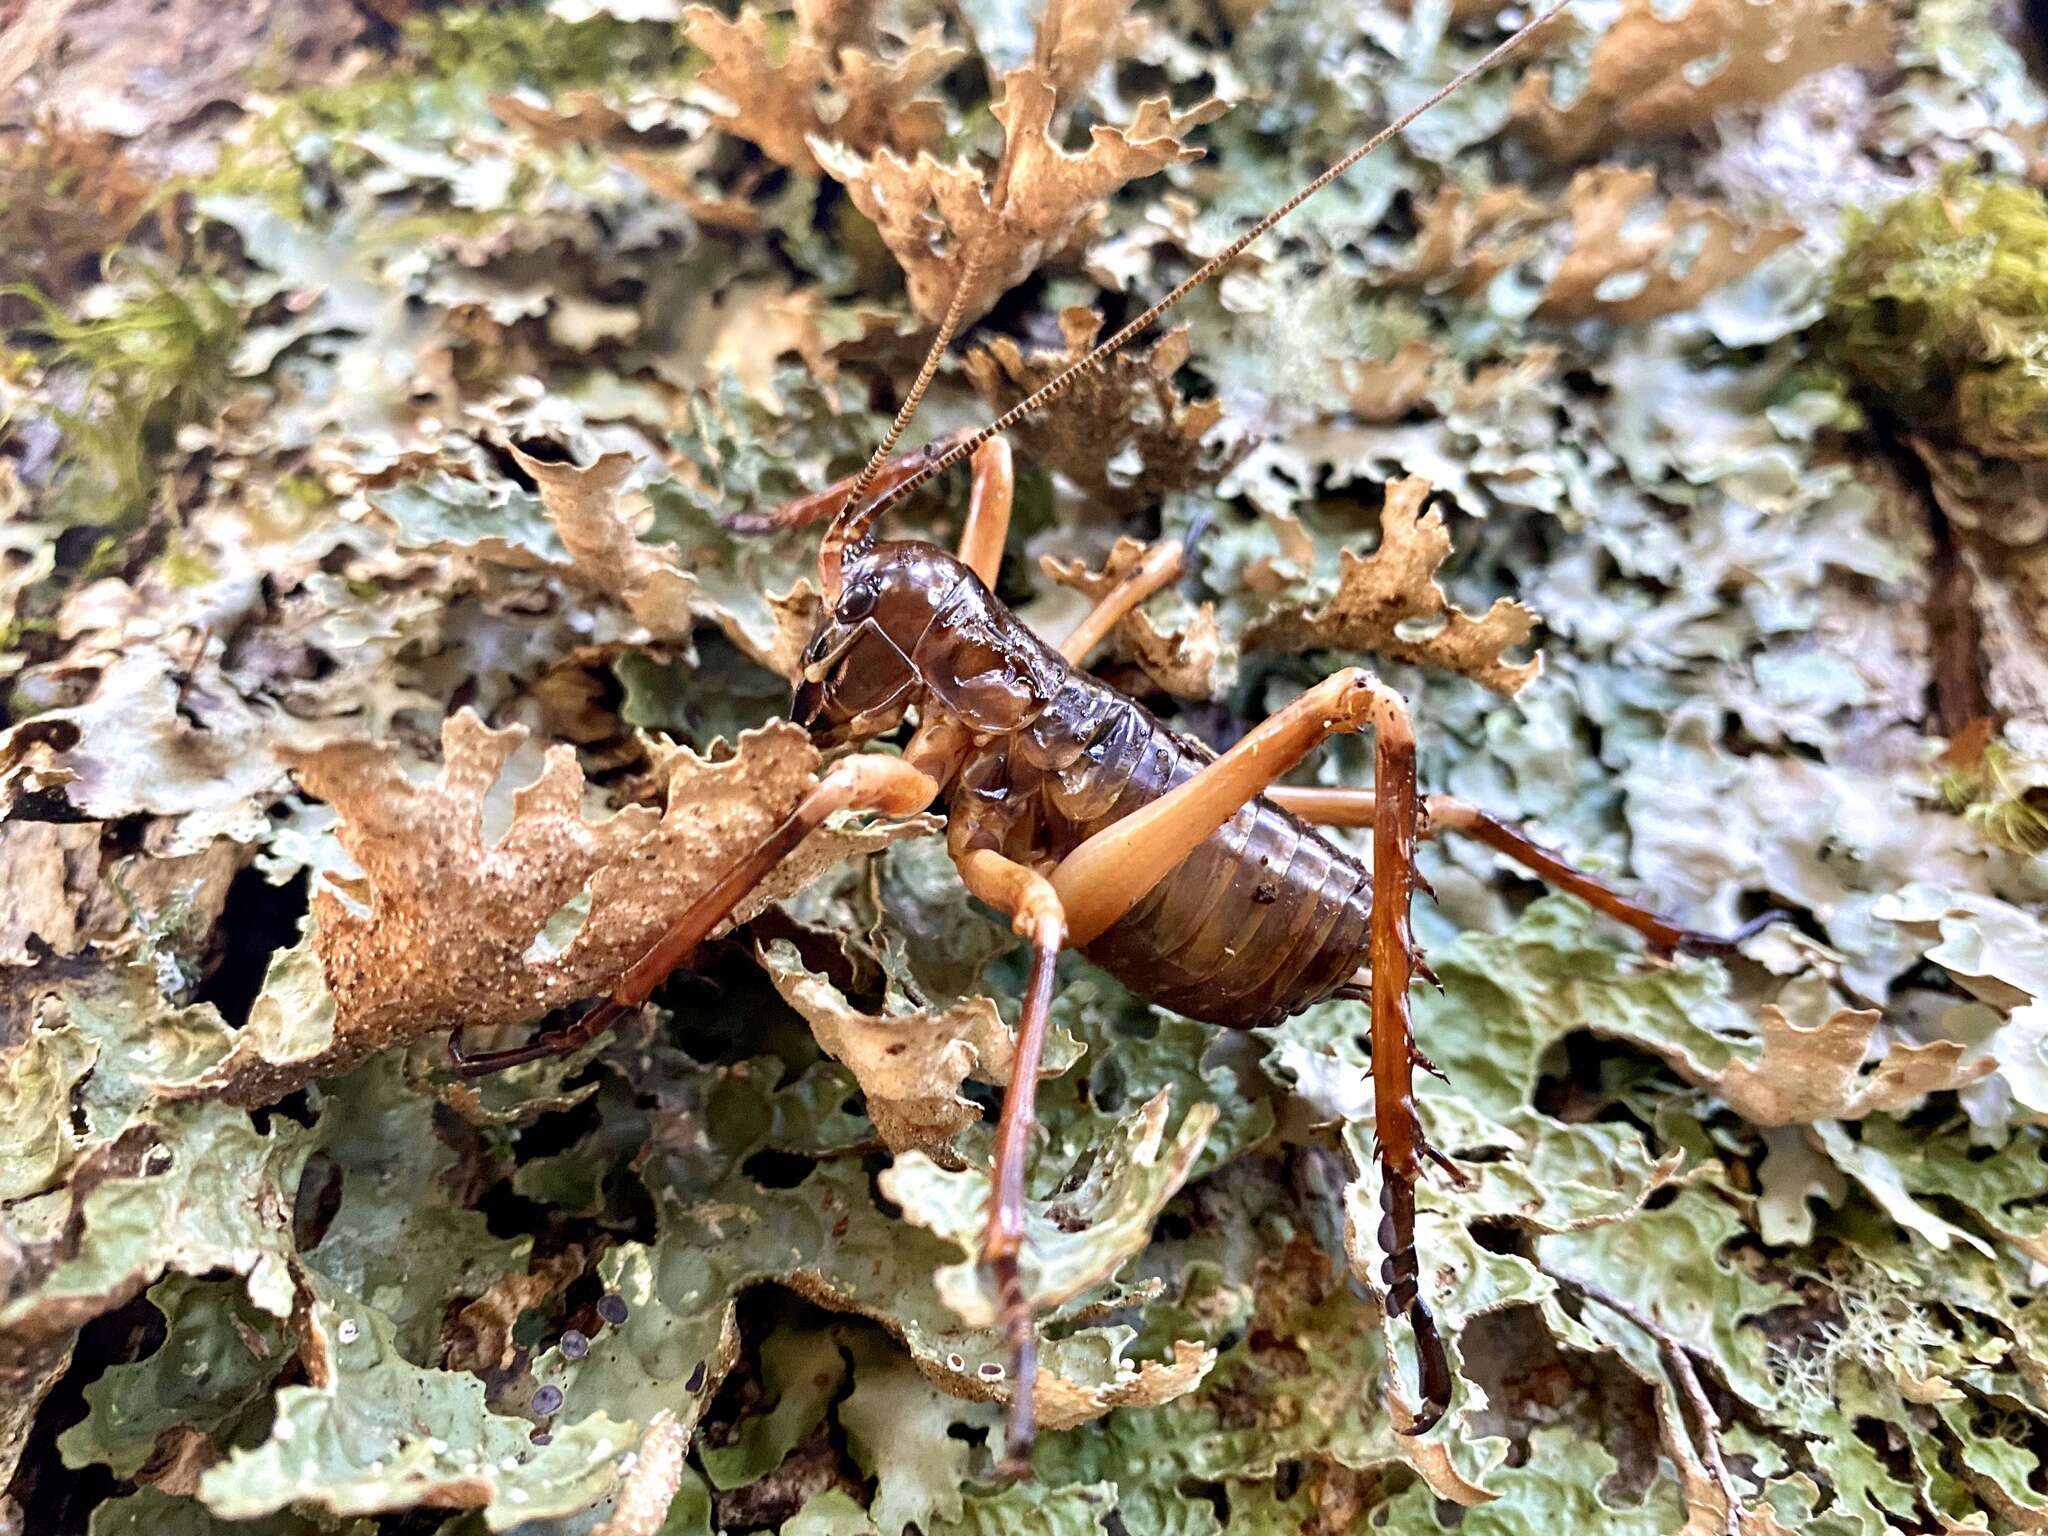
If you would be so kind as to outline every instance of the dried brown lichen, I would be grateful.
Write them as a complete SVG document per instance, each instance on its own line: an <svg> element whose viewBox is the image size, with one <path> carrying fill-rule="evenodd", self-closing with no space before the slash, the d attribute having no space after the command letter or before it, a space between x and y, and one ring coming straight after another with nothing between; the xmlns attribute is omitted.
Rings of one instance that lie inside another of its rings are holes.
<svg viewBox="0 0 2048 1536"><path fill-rule="evenodd" d="M388 1046L464 1021L479 1028L529 1023L566 1004L604 993L717 875L770 832L807 788L819 756L800 729L780 723L743 734L733 756L717 763L680 751L667 763L665 808L631 805L598 822L584 817L585 779L568 747L549 748L538 778L510 796L507 824L492 836L493 789L528 733L522 728L493 729L466 709L444 722L442 769L431 781L415 781L391 745L352 740L290 755L300 786L341 811L340 840L365 877L320 885L314 893L315 944L335 1006L331 1039L317 1056L276 1063L239 1051L205 1085L247 1102L268 1102L291 1085L336 1074ZM814 835L739 907L739 921L806 884L833 861L881 846L895 834L885 826L850 832L828 827ZM587 915L565 935L565 907L587 896Z"/></svg>
<svg viewBox="0 0 2048 1536"><path fill-rule="evenodd" d="M544 506L582 578L614 596L658 640L687 640L693 624L689 603L696 583L677 566L673 552L651 548L639 542L627 508L621 505L620 491L635 462L627 453L606 454L590 467L541 460L515 447L514 457L538 485Z"/></svg>
<svg viewBox="0 0 2048 1536"><path fill-rule="evenodd" d="M1721 109L1767 103L1803 77L1840 64L1881 66L1891 54L1891 8L1874 0L1696 0L1677 14L1662 0L1627 0L1621 15L1593 46L1583 85L1569 102L1561 102L1552 70L1532 69L1518 82L1512 116L1519 130L1555 159L1575 160L1613 144L1682 133L1706 123Z"/></svg>
<svg viewBox="0 0 2048 1536"><path fill-rule="evenodd" d="M1211 482L1230 466L1229 458L1204 450L1204 439L1224 414L1216 399L1189 401L1171 382L1190 354L1186 326L1171 330L1147 350L1124 350L1075 380L1055 404L1012 429L1017 448L1028 458L1054 469L1106 506L1150 501ZM1003 336L968 354L963 365L970 380L992 410L1008 408L1081 358L1097 340L1102 316L1086 308L1070 307L1061 314L1062 348L1027 352L1012 339Z"/></svg>
<svg viewBox="0 0 2048 1536"><path fill-rule="evenodd" d="M1786 225L1748 231L1723 209L1681 197L1658 203L1654 171L1602 165L1574 175L1563 206L1571 225L1571 244L1550 277L1539 313L1547 318L1570 320L1595 315L1630 324L1692 307L1713 290L1748 273L1772 253L1799 239L1799 231Z"/></svg>
<svg viewBox="0 0 2048 1536"><path fill-rule="evenodd" d="M882 1139L893 1151L921 1150L950 1163L952 1137L981 1118L980 1107L960 1093L967 1077L998 1084L1008 1083L1015 1041L989 998L976 996L946 1006L870 1014L852 1006L828 979L806 969L792 947L784 944L763 952L761 962L786 1002L805 1018L820 1048L847 1067L861 1087L869 1116Z"/></svg>
<svg viewBox="0 0 2048 1536"><path fill-rule="evenodd" d="M778 39L768 18L750 7L729 20L707 5L694 5L684 12L683 29L689 42L710 57L698 81L731 104L722 124L780 163L802 172L819 168L808 140L814 135L868 150L889 144L913 152L937 143L945 132L944 103L925 93L966 54L945 42L937 24L920 30L891 58L848 41L865 31L855 7L811 5L800 9L798 36Z"/></svg>
<svg viewBox="0 0 2048 1536"><path fill-rule="evenodd" d="M1402 286L1467 295L1479 293L1505 270L1527 262L1546 272L1538 317L1567 322L1595 316L1621 322L1638 322L1691 307L1711 291L1750 272L1768 256L1799 238L1799 231L1786 225L1749 229L1724 209L1691 198L1663 198L1651 169L1604 165L1578 171L1554 207L1515 185L1491 188L1475 197L1449 185L1417 208L1418 231L1412 254L1391 280Z"/></svg>
<svg viewBox="0 0 2048 1536"><path fill-rule="evenodd" d="M1538 620L1532 609L1503 597L1477 618L1453 606L1435 577L1450 551L1450 538L1439 510L1422 511L1433 487L1418 477L1406 477L1387 485L1380 546L1369 555L1343 551L1337 592L1312 612L1305 605L1272 612L1246 629L1245 645L1294 650L1333 649L1380 654L1463 674L1504 695L1513 695L1540 673L1541 659L1512 663L1505 653L1528 642Z"/></svg>
<svg viewBox="0 0 2048 1536"><path fill-rule="evenodd" d="M1006 149L994 179L965 159L946 165L926 152L908 160L888 148L865 154L845 144L814 137L809 144L824 172L842 183L903 268L913 308L926 322L938 322L971 269L973 281L964 302L963 322L980 316L1005 292L1082 234L1099 201L1130 182L1202 154L1185 143L1185 134L1225 110L1214 98L1178 114L1164 98L1143 101L1128 128L1094 127L1088 149L1069 153L1049 133L1058 96L1048 72L1035 65L1007 73L1002 96L990 109L1005 128Z"/></svg>

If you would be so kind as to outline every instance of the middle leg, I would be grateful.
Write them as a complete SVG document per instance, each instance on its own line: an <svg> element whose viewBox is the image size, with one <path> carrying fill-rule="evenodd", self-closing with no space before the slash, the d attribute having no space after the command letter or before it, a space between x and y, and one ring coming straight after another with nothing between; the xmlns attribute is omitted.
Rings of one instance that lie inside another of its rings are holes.
<svg viewBox="0 0 2048 1536"><path fill-rule="evenodd" d="M1527 869L1547 884L1575 896L1641 935L1654 953L1666 956L1675 953L1727 955L1733 953L1739 944L1787 914L1774 910L1760 915L1730 935L1717 935L1682 927L1575 866L1516 827L1467 802L1448 795L1429 797L1419 830L1425 838L1448 832L1469 836ZM1334 787L1274 786L1266 791L1267 798L1305 820L1321 825L1365 828L1377 825L1377 796L1374 790Z"/></svg>
<svg viewBox="0 0 2048 1536"><path fill-rule="evenodd" d="M1032 946L1031 967L1019 1023L1010 1081L1004 1095L992 1168L990 1201L982 1258L996 1284L1003 1324L1011 1350L1010 1398L1005 1451L999 1469L1009 1476L1026 1472L1035 1427L1036 1329L1019 1267L1025 1235L1025 1175L1036 1117L1035 1104L1058 955L1066 940L1066 922L1059 899L1045 877L991 850L955 846L954 856L967 888L979 899L1012 916L1014 930Z"/></svg>
<svg viewBox="0 0 2048 1536"><path fill-rule="evenodd" d="M1180 576L1184 568L1184 545L1176 539L1150 545L1139 560L1100 600L1060 645L1061 656L1071 665L1082 666L1124 617Z"/></svg>

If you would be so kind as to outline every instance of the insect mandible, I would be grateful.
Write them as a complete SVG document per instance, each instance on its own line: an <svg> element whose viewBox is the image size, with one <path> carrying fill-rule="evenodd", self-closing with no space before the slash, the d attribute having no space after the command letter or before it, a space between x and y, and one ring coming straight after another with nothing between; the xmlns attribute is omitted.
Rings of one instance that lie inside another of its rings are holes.
<svg viewBox="0 0 2048 1536"><path fill-rule="evenodd" d="M917 717L901 756L854 752L833 762L777 828L701 895L599 1004L517 1048L472 1056L450 1042L461 1071L477 1075L579 1047L641 1005L765 877L835 812L857 809L905 816L944 804L949 851L969 892L1007 916L1032 953L1010 1082L1000 1110L982 1258L997 1293L1011 1361L1005 1467L1021 1470L1032 1440L1037 1329L1020 1278L1028 1142L1059 953L1076 949L1151 1004L1234 1028L1269 1024L1332 996L1369 1000L1385 1295L1414 1331L1421 1390L1405 1434L1426 1433L1448 1408L1453 1384L1447 1352L1419 1289L1415 1190L1428 1162L1462 1177L1426 1140L1414 1098L1410 982L1424 975L1410 926L1417 839L1449 832L1470 836L1640 933L1654 952L1727 951L1776 913L1727 938L1688 931L1587 875L1477 806L1418 794L1415 733L1405 698L1362 668L1347 668L1307 691L1218 756L1084 670L1117 621L1179 575L1184 553L1173 541L1154 546L1056 650L1040 639L993 594L1010 516L1014 469L1003 432L1053 400L1339 175L1517 48L1567 7L1564 0L1338 160L1127 325L986 426L893 459L890 455L956 331L973 261L892 429L860 474L781 510L780 527L831 517L819 551L824 615L805 653L791 715L823 747L857 746ZM963 458L972 461L971 497L958 549L875 536L878 514ZM1374 730L1374 789L1293 788L1276 782L1331 735ZM1370 866L1315 830L1317 825L1371 828Z"/></svg>

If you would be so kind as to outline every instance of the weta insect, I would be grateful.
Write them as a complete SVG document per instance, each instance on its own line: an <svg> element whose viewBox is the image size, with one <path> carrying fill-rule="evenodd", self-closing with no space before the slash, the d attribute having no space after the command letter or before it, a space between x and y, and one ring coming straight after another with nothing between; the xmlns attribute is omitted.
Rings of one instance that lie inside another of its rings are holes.
<svg viewBox="0 0 2048 1536"><path fill-rule="evenodd" d="M782 510L780 526L830 518L819 557L826 612L807 649L791 715L825 747L857 746L917 717L901 756L857 753L834 761L776 830L714 884L594 1009L516 1049L456 1059L473 1074L575 1048L642 1004L776 865L836 811L854 808L906 815L944 803L949 850L969 891L1007 916L1032 952L1012 1075L1000 1114L983 1258L998 1291L1011 1358L1007 1464L1020 1466L1032 1439L1036 1332L1019 1274L1028 1138L1059 953L1074 948L1151 1002L1207 1022L1246 1027L1273 1022L1328 997L1369 999L1387 1298L1415 1332L1421 1391L1406 1433L1422 1434L1445 1413L1453 1389L1448 1355L1417 1285L1416 1188L1429 1160L1460 1176L1427 1142L1414 1100L1410 986L1423 967L1410 928L1417 838L1452 832L1473 837L1641 933L1654 951L1726 950L1739 940L1686 931L1587 875L1473 805L1418 795L1415 734L1405 699L1364 669L1345 669L1305 693L1218 756L1084 670L1117 621L1180 573L1180 545L1156 545L1057 650L1044 643L993 595L1010 515L1014 468L1002 432L1051 400L1345 170L1516 47L1564 7L1531 22L1431 98L1355 148L1106 342L984 428L893 460L891 452L955 331L972 266L888 438L859 475ZM948 465L972 458L972 491L959 548L875 537L877 515ZM1375 789L1297 789L1276 782L1330 735L1371 727L1375 738ZM1316 830L1318 824L1371 827L1370 867Z"/></svg>

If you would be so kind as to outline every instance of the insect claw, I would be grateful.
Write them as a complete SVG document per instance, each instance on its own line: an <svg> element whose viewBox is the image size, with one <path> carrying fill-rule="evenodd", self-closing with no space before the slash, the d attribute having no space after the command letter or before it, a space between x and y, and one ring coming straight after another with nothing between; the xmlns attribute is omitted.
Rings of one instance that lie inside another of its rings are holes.
<svg viewBox="0 0 2048 1536"><path fill-rule="evenodd" d="M1418 1299L1407 1311L1415 1335L1420 1379L1421 1399L1409 1424L1395 1432L1407 1437L1422 1436L1437 1426L1448 1409L1453 1389L1452 1374L1445 1346L1427 1307Z"/></svg>
<svg viewBox="0 0 2048 1536"><path fill-rule="evenodd" d="M1471 1179L1449 1156L1425 1141L1420 1148L1423 1154L1449 1177L1458 1189L1471 1188Z"/></svg>
<svg viewBox="0 0 2048 1536"><path fill-rule="evenodd" d="M457 1025L449 1031L447 1048L451 1063L457 1075L466 1078L477 1078L486 1076L540 1059L550 1053L541 1046L538 1038L523 1045L504 1049L472 1053L463 1044L465 1026Z"/></svg>

